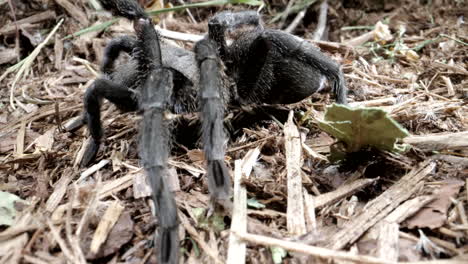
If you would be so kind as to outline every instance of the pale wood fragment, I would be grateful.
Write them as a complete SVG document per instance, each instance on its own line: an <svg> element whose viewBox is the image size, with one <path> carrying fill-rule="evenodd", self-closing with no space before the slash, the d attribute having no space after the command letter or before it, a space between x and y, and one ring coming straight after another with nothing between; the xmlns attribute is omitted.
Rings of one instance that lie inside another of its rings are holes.
<svg viewBox="0 0 468 264"><path fill-rule="evenodd" d="M74 175L71 170L65 170L62 174L62 176L57 182L54 188L53 192L49 197L46 203L45 207L45 211L50 212L54 212L57 207L62 200L66 193L68 186L72 180Z"/></svg>
<svg viewBox="0 0 468 264"><path fill-rule="evenodd" d="M117 222L120 216L124 209L124 206L120 204L121 203L117 201L113 201L110 205L105 212L94 233L90 248L92 254L96 254L100 248L102 244L106 241L109 233Z"/></svg>
<svg viewBox="0 0 468 264"><path fill-rule="evenodd" d="M105 166L110 163L110 160L109 160L103 159L105 160L102 160L98 163L92 166L83 172L81 174L78 180L76 181L79 183L86 178Z"/></svg>
<svg viewBox="0 0 468 264"><path fill-rule="evenodd" d="M243 178L248 179L260 154L260 150L257 146L257 148L249 150L243 159L235 161L234 184L234 201L231 227L231 231L240 232L247 232L247 192L245 188L241 183ZM238 238L230 232L229 241L229 246L228 250L227 263L237 264L238 263L245 263L246 255L246 244L238 239Z"/></svg>
<svg viewBox="0 0 468 264"><path fill-rule="evenodd" d="M231 231L245 233L247 230L247 200L246 191L245 187L241 186L242 174L242 161L236 159L235 163L234 178L234 200L232 218ZM245 263L246 251L246 244L238 239L235 235L231 232L229 238L229 245L226 263L230 264Z"/></svg>
<svg viewBox="0 0 468 264"><path fill-rule="evenodd" d="M342 229L327 239L326 248L341 249L354 242L366 232L371 227L385 217L401 203L407 199L424 185L420 181L431 172L435 167L435 163L430 161L425 161L400 179L399 181L379 196L367 204L362 213L345 224Z"/></svg>
<svg viewBox="0 0 468 264"><path fill-rule="evenodd" d="M302 190L302 185L301 168L302 164L301 155L301 143L299 131L293 121L293 112L291 111L289 115L288 120L284 126L285 144L286 167L287 175L288 201L287 199L287 226L288 232L292 235L302 235L307 232L305 223L304 204Z"/></svg>
<svg viewBox="0 0 468 264"><path fill-rule="evenodd" d="M434 200L435 196L418 196L418 197L406 201L399 206L391 213L386 217L385 216L385 221L389 222L400 223L401 223L409 217L413 215L417 212L424 206L430 202Z"/></svg>
<svg viewBox="0 0 468 264"><path fill-rule="evenodd" d="M304 199L305 215L307 227L307 232L317 233L317 224L315 210L316 209L315 202L315 198L311 195L309 195L306 189L303 190L304 194Z"/></svg>
<svg viewBox="0 0 468 264"><path fill-rule="evenodd" d="M343 198L351 195L371 184L375 183L379 179L377 178L373 179L359 179L347 184L344 184L334 191L322 194L314 197L315 207L320 208L333 203Z"/></svg>
<svg viewBox="0 0 468 264"><path fill-rule="evenodd" d="M399 261L398 260L399 252L398 248L399 234L399 224L394 222L381 221L378 225L379 233L377 244L377 252L376 256L379 258L384 259L395 262Z"/></svg>
<svg viewBox="0 0 468 264"><path fill-rule="evenodd" d="M413 145L424 150L434 151L447 150L445 149L454 150L459 150L468 148L468 132L459 132L455 133L433 134L429 134L422 136L412 136L404 138L402 142Z"/></svg>
<svg viewBox="0 0 468 264"><path fill-rule="evenodd" d="M356 255L341 251L333 250L330 249L312 246L306 244L295 242L282 240L271 237L264 236L245 233L236 233L234 234L244 241L265 246L272 247L279 247L289 251L328 259L339 260L351 261L357 263L373 263L378 264L397 263L390 261L370 256L364 255Z"/></svg>
<svg viewBox="0 0 468 264"><path fill-rule="evenodd" d="M453 96L455 95L455 91L452 83L450 78L445 76L441 76L441 77L446 85L447 91L449 96Z"/></svg>

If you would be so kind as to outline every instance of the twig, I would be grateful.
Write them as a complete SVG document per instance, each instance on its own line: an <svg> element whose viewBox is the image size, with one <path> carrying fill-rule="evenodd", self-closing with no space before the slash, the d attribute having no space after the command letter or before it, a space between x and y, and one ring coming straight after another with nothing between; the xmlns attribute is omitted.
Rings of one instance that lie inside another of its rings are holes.
<svg viewBox="0 0 468 264"><path fill-rule="evenodd" d="M244 186L241 186L242 174L242 161L236 159L235 163L234 182L234 192L233 211L232 216L231 231L242 232L247 232L247 214L246 210L247 204L246 198L247 200L246 190ZM245 243L241 242L238 238L231 233L229 237L229 245L226 263L230 264L241 263L245 263L246 251L246 247Z"/></svg>
<svg viewBox="0 0 468 264"><path fill-rule="evenodd" d="M293 121L293 110L289 114L288 120L284 126L285 148L287 179L287 190L288 195L287 204L287 226L288 232L292 235L304 235L307 231L305 222L304 205L304 201L302 189L302 184L301 167L302 163L301 158L301 149L302 149L299 131Z"/></svg>
<svg viewBox="0 0 468 264"><path fill-rule="evenodd" d="M296 28L302 20L303 19L305 15L307 10L305 9L299 12L291 23L284 31L288 33L292 33Z"/></svg>
<svg viewBox="0 0 468 264"><path fill-rule="evenodd" d="M396 263L389 261L370 256L362 255L354 255L354 254L341 251L327 249L327 248L316 247L301 243L282 240L271 237L264 236L245 233L240 233L234 232L234 234L244 241L265 246L272 247L279 247L290 251L322 258L339 260L350 261L357 263L381 264L385 264Z"/></svg>
<svg viewBox="0 0 468 264"><path fill-rule="evenodd" d="M317 25L316 31L314 32L313 39L315 41L321 40L323 37L325 31L327 19L327 15L328 5L327 0L324 0L320 6L320 12Z"/></svg>

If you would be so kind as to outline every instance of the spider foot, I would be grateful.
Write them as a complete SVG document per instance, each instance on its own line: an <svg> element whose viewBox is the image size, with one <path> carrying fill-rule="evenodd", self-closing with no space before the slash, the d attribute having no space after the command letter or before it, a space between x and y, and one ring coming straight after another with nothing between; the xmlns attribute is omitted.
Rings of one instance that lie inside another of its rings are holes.
<svg viewBox="0 0 468 264"><path fill-rule="evenodd" d="M86 124L86 119L81 115L74 118L68 122L63 125L64 130L67 132L73 132L77 130Z"/></svg>
<svg viewBox="0 0 468 264"><path fill-rule="evenodd" d="M179 241L178 232L178 227L172 227L170 228L161 228L160 233L156 238L158 241L160 251L158 255L159 261L158 263L169 264L178 264Z"/></svg>
<svg viewBox="0 0 468 264"><path fill-rule="evenodd" d="M229 172L223 160L208 160L207 175L209 180L209 184L210 192L215 200L222 205L223 201L229 199L230 193L230 179Z"/></svg>
<svg viewBox="0 0 468 264"><path fill-rule="evenodd" d="M84 152L82 160L80 166L83 167L84 167L90 164L95 158L99 149L99 147L100 143L97 141L91 138L88 142L85 148L86 148Z"/></svg>

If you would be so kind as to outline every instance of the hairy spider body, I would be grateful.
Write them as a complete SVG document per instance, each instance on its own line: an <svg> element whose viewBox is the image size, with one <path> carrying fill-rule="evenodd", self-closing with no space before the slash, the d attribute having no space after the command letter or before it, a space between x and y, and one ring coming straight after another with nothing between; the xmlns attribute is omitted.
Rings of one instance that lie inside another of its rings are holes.
<svg viewBox="0 0 468 264"><path fill-rule="evenodd" d="M346 103L346 89L340 67L308 43L282 31L263 29L258 13L249 11L236 13L226 12L219 13L209 20L209 34L196 44L193 52L171 46L161 41L150 19L139 5L132 0L100 0L103 7L115 14L134 21L135 36L123 36L113 39L106 48L101 69L103 73L87 90L84 97L84 116L81 123L87 123L91 139L85 150L81 164L87 166L95 157L103 138L103 131L100 118L101 99L107 99L123 111L138 111L143 115L140 131L139 154L153 190L153 199L159 223L158 248L158 263L178 263L178 224L177 209L174 198L167 186L165 178L169 153L170 122L164 114L168 111L179 113L199 111L202 119L202 139L207 168L208 187L213 200L222 205L228 204L230 189L229 172L224 161L225 151L225 138L223 122L226 105L230 103L243 104L286 104L300 101L320 89L325 78L333 82L333 87L338 103ZM246 25L254 28L237 35L229 46L225 34ZM129 53L131 61L115 68L114 63L121 52Z"/></svg>

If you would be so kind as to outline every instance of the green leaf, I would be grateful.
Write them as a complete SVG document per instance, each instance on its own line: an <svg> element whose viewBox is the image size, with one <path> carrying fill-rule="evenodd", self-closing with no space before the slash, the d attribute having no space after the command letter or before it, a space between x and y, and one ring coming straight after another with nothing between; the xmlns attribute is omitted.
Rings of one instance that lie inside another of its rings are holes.
<svg viewBox="0 0 468 264"><path fill-rule="evenodd" d="M250 207L258 209L262 209L266 207L265 205L259 202L255 199L253 198L251 198L247 200L247 205Z"/></svg>
<svg viewBox="0 0 468 264"><path fill-rule="evenodd" d="M206 210L203 208L194 208L193 207L192 212L195 217L197 221L197 227L207 230L213 229L218 232L225 230L224 217L224 216L216 212L214 214L207 218L205 214Z"/></svg>
<svg viewBox="0 0 468 264"><path fill-rule="evenodd" d="M340 141L345 143L345 148L347 152L355 152L366 146L371 146L383 150L397 152L406 151L406 145L400 145L396 142L410 134L383 110L378 108L370 108L364 107L358 108L354 108L347 106L334 104L328 107L325 114L324 121L319 121L319 127L336 138Z"/></svg>
<svg viewBox="0 0 468 264"><path fill-rule="evenodd" d="M15 203L19 201L24 201L17 196L13 194L6 192L0 191L0 226L4 225L9 226L10 226L15 223L14 222L17 212L16 208L15 207Z"/></svg>
<svg viewBox="0 0 468 264"><path fill-rule="evenodd" d="M272 256L273 261L275 264L279 264L282 263L283 258L286 257L287 253L287 251L282 248L278 247L270 247L270 249Z"/></svg>
<svg viewBox="0 0 468 264"><path fill-rule="evenodd" d="M114 19L92 26L86 28L78 31L70 35L68 35L62 39L65 40L71 38L80 36L87 33L104 30L109 27L113 24L117 22L120 19L118 18L114 18Z"/></svg>

